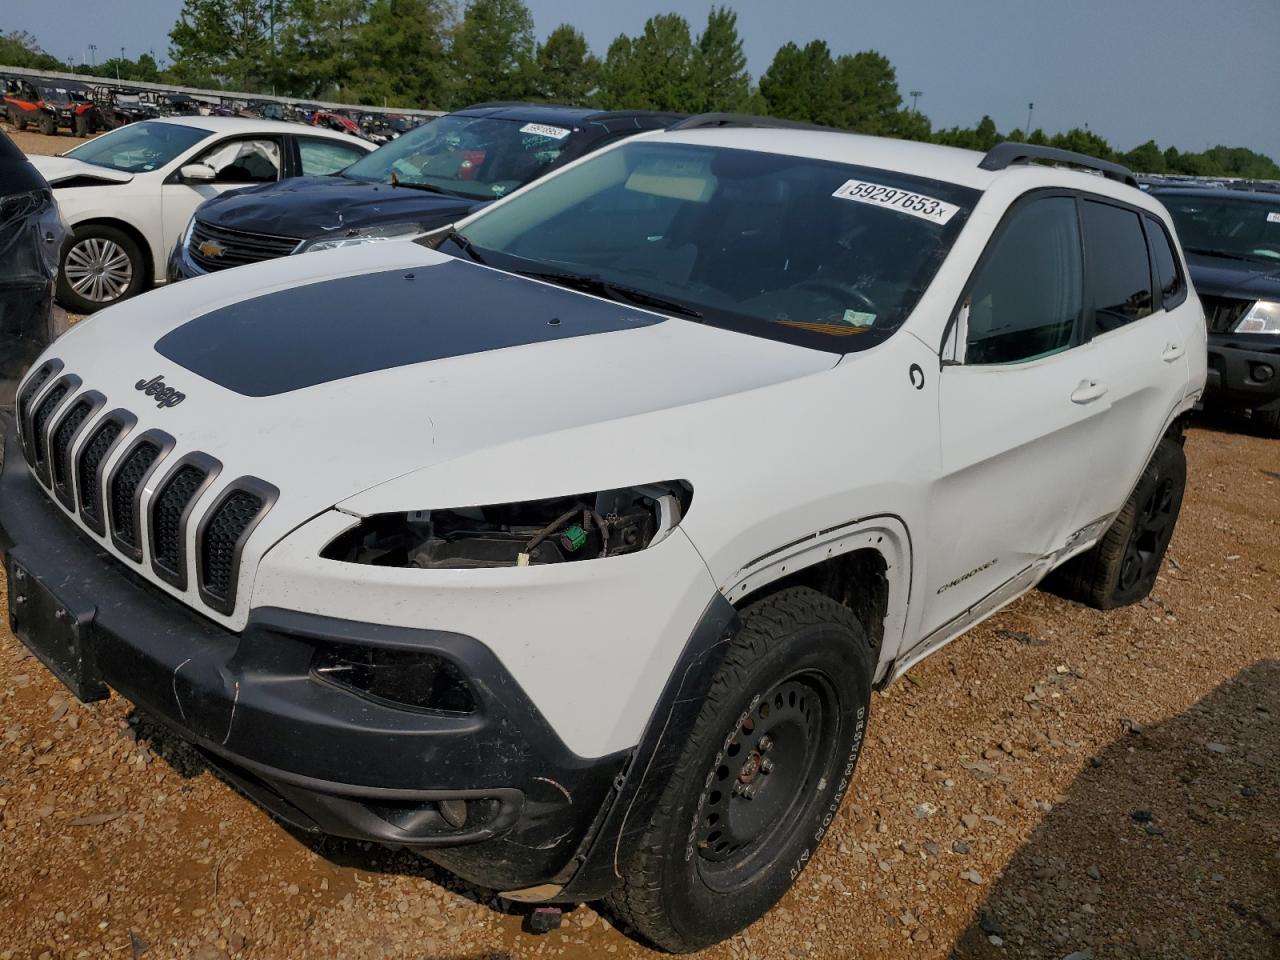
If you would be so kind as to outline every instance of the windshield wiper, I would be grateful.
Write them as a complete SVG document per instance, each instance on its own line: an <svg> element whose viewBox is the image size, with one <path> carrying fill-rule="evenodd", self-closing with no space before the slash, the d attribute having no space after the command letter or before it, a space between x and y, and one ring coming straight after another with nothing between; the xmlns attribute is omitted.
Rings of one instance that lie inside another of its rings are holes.
<svg viewBox="0 0 1280 960"><path fill-rule="evenodd" d="M1200 248L1184 247L1184 252L1188 253L1242 261L1250 261L1259 259L1240 254L1231 253L1223 251Z"/></svg>
<svg viewBox="0 0 1280 960"><path fill-rule="evenodd" d="M519 270L522 275L615 300L672 312L693 319L702 319L703 313L689 305L640 289L606 280L600 277L569 272Z"/></svg>
<svg viewBox="0 0 1280 960"><path fill-rule="evenodd" d="M475 262L484 265L488 262L485 259L477 250L474 244L467 238L455 229L451 227L444 235L442 240L450 240L457 246L471 259Z"/></svg>

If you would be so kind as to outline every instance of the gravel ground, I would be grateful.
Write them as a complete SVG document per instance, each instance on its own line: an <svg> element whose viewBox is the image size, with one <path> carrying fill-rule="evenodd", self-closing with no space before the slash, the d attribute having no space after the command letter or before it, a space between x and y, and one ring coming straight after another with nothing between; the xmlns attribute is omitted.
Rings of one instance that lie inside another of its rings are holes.
<svg viewBox="0 0 1280 960"><path fill-rule="evenodd" d="M1258 439L1227 421L1201 424L1188 435L1191 483L1170 557L1152 598L1140 605L1104 615L1037 592L951 645L874 700L871 737L837 827L795 889L761 923L705 955L714 958L1179 957L1275 960L1280 948L1280 443ZM0 918L0 959L119 956L280 958L330 956L371 958L644 957L652 955L587 906L572 912L562 931L539 938L521 934L519 917L407 853L293 835L228 787L191 751L119 699L80 705L0 627Z"/></svg>
<svg viewBox="0 0 1280 960"><path fill-rule="evenodd" d="M1242 421L1205 420L1189 434L1190 487L1168 563L1150 600L1106 615L1036 592L940 652L874 701L871 733L850 798L817 859L782 903L746 933L704 954L711 958L1128 958L1178 957L1276 960L1280 949L1280 443L1249 436ZM120 699L80 705L0 625L0 960L91 957L254 958L332 957L494 960L511 957L654 957L589 907L575 909L560 932L537 938L520 933L520 917L409 854L293 835L227 786L194 753ZM27 152L65 151L73 138L15 135ZM7 621L0 573L0 624Z"/></svg>

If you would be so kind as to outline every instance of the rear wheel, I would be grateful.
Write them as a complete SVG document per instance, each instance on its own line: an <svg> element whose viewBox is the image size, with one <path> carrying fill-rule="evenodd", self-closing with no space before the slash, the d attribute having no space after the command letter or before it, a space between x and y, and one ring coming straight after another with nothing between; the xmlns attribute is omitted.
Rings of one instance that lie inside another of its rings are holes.
<svg viewBox="0 0 1280 960"><path fill-rule="evenodd" d="M15 111L10 114L11 121L18 131L25 131L29 122L22 113Z"/></svg>
<svg viewBox="0 0 1280 960"><path fill-rule="evenodd" d="M1260 433L1269 438L1280 439L1280 401L1267 407L1254 409L1251 414L1251 418Z"/></svg>
<svg viewBox="0 0 1280 960"><path fill-rule="evenodd" d="M1072 559L1054 572L1047 586L1068 597L1099 609L1110 609L1135 603L1145 598L1154 586L1178 518L1186 481L1186 463L1182 443L1167 437L1161 440L1129 499L1102 539L1088 551Z"/></svg>
<svg viewBox="0 0 1280 960"><path fill-rule="evenodd" d="M40 118L38 128L39 132L47 136L53 136L57 134L57 123L56 118L47 114Z"/></svg>
<svg viewBox="0 0 1280 960"><path fill-rule="evenodd" d="M830 825L848 788L861 746L868 712L874 657L865 630L849 610L815 590L801 587L780 591L745 608L742 623L635 854L623 868L623 881L607 902L616 916L653 944L676 953L699 949L734 935L764 914L786 891L807 864Z"/></svg>
<svg viewBox="0 0 1280 960"><path fill-rule="evenodd" d="M92 224L76 229L72 238L64 249L57 290L59 301L77 313L91 313L141 292L145 286L145 262L139 246L132 237L117 228L106 225Z"/></svg>

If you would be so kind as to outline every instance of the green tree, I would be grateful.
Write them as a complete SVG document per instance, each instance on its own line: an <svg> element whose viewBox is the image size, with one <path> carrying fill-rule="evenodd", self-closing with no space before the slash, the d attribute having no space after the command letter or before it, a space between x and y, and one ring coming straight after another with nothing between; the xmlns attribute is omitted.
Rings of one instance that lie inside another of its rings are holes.
<svg viewBox="0 0 1280 960"><path fill-rule="evenodd" d="M624 34L615 38L608 48L602 67L598 101L602 108L612 110L636 107L644 96L643 85L636 61L633 40Z"/></svg>
<svg viewBox="0 0 1280 960"><path fill-rule="evenodd" d="M1146 173L1162 173L1166 171L1165 155L1153 140L1149 140L1124 155L1121 159L1123 163L1135 172Z"/></svg>
<svg viewBox="0 0 1280 960"><path fill-rule="evenodd" d="M454 89L452 99L454 107L476 102L524 99L533 87L534 26L532 16L522 0L470 0L454 36L451 58L454 66Z"/></svg>
<svg viewBox="0 0 1280 960"><path fill-rule="evenodd" d="M551 32L537 50L534 74L537 96L545 101L577 105L588 104L596 93L601 81L602 64L591 52L583 35L570 24L562 24Z"/></svg>
<svg viewBox="0 0 1280 960"><path fill-rule="evenodd" d="M687 21L677 13L652 16L646 23L643 32L634 42L632 55L640 86L641 100L632 106L643 109L696 112L701 102L695 70L695 50Z"/></svg>
<svg viewBox="0 0 1280 960"><path fill-rule="evenodd" d="M697 42L694 67L695 81L700 87L697 110L710 112L738 112L746 109L751 96L750 81L746 59L737 27L737 14L729 8L721 6L711 8L706 26Z"/></svg>
<svg viewBox="0 0 1280 960"><path fill-rule="evenodd" d="M170 32L172 68L171 73L179 82L197 84L211 80L218 85L229 85L241 90L256 91L269 73L270 55L268 32L270 0L185 0L180 16Z"/></svg>
<svg viewBox="0 0 1280 960"><path fill-rule="evenodd" d="M341 100L349 95L357 74L370 65L363 55L360 37L370 14L371 0L276 0L276 48L272 61L274 65L273 82L279 91L309 98Z"/></svg>
<svg viewBox="0 0 1280 960"><path fill-rule="evenodd" d="M825 122L835 115L834 65L826 42L815 40L801 48L791 41L779 48L770 66L760 79L760 91L771 115L782 118L813 122Z"/></svg>
<svg viewBox="0 0 1280 960"><path fill-rule="evenodd" d="M0 63L12 66L33 69L44 69L58 71L66 69L66 65L42 49L38 44L35 37L24 31L14 31L0 37Z"/></svg>
<svg viewBox="0 0 1280 960"><path fill-rule="evenodd" d="M1050 138L1049 144L1054 147L1073 151L1104 160L1111 160L1115 158L1115 153L1105 139L1086 129L1074 128L1063 133L1056 134Z"/></svg>
<svg viewBox="0 0 1280 960"><path fill-rule="evenodd" d="M351 93L359 102L377 105L402 105L439 108L448 97L449 73L445 43L451 9L443 0L374 0L365 21L356 30L357 59L350 78Z"/></svg>
<svg viewBox="0 0 1280 960"><path fill-rule="evenodd" d="M873 51L866 51L851 55L842 55L836 59L833 66L834 96L827 105L830 114L813 118L832 126L869 134L884 135L895 133L902 101L894 69L886 57Z"/></svg>

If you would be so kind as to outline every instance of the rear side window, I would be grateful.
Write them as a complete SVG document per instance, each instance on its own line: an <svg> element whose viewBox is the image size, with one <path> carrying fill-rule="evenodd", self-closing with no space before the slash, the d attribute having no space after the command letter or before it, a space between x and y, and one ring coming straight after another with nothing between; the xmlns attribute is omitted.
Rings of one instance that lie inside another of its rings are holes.
<svg viewBox="0 0 1280 960"><path fill-rule="evenodd" d="M1150 315L1154 310L1150 266L1146 241L1138 214L1130 210L1087 199L1081 203L1089 285L1093 299L1095 333L1105 333Z"/></svg>
<svg viewBox="0 0 1280 960"><path fill-rule="evenodd" d="M1159 288L1161 304L1164 309L1172 309L1182 303L1186 296L1186 287L1172 241L1166 229L1155 217L1145 217L1152 262L1155 272L1156 282Z"/></svg>
<svg viewBox="0 0 1280 960"><path fill-rule="evenodd" d="M992 244L973 281L969 297L965 363L972 365L1001 364L1028 361L1070 348L1083 312L1081 249L1075 199L1068 197L1050 197L1031 201L1016 211Z"/></svg>

